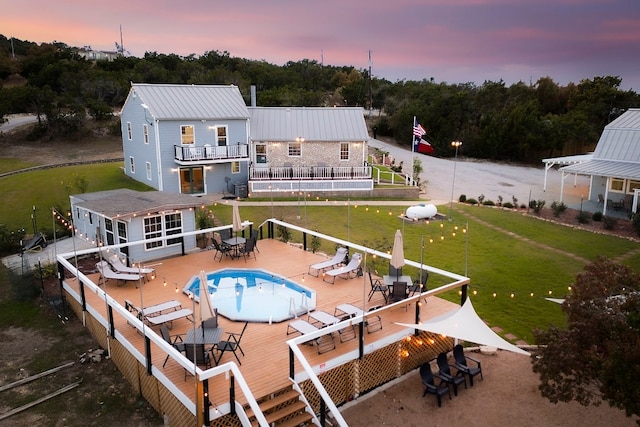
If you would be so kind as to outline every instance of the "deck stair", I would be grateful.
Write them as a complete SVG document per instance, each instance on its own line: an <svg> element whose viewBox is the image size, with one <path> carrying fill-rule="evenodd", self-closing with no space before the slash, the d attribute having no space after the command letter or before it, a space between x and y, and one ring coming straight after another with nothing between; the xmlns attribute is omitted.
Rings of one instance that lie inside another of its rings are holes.
<svg viewBox="0 0 640 427"><path fill-rule="evenodd" d="M307 409L307 405L304 399L302 399L300 393L291 386L271 394L261 399L258 399L258 403L261 410L270 426L275 427L294 427L315 425L312 413ZM247 407L245 409L252 426L259 426L251 408Z"/></svg>

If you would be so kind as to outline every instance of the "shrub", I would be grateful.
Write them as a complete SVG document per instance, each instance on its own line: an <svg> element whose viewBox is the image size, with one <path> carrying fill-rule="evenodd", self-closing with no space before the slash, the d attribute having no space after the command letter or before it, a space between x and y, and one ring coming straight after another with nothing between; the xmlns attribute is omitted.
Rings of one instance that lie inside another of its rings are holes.
<svg viewBox="0 0 640 427"><path fill-rule="evenodd" d="M598 222L603 220L603 213L598 211L593 213L592 218L593 221Z"/></svg>
<svg viewBox="0 0 640 427"><path fill-rule="evenodd" d="M510 202L506 202L501 205L505 208L509 209L513 209L514 207L514 205Z"/></svg>
<svg viewBox="0 0 640 427"><path fill-rule="evenodd" d="M478 200L479 204L483 204L485 197L484 193L483 195L482 193L479 197L478 195Z"/></svg>
<svg viewBox="0 0 640 427"><path fill-rule="evenodd" d="M495 206L495 203L491 200L486 200L488 201L484 201L482 204L486 206Z"/></svg>
<svg viewBox="0 0 640 427"><path fill-rule="evenodd" d="M546 202L544 201L546 200L531 200L529 206L532 210L533 209L536 214L540 214L540 213Z"/></svg>
<svg viewBox="0 0 640 427"><path fill-rule="evenodd" d="M498 206L502 206L503 202L503 198L500 194L498 197L497 207Z"/></svg>
<svg viewBox="0 0 640 427"><path fill-rule="evenodd" d="M525 205L524 203L520 205L520 209L524 210L527 209L526 203Z"/></svg>
<svg viewBox="0 0 640 427"><path fill-rule="evenodd" d="M478 204L478 201L476 199L470 198L468 199L466 199L466 203L467 203L473 206L474 205Z"/></svg>
<svg viewBox="0 0 640 427"><path fill-rule="evenodd" d="M512 200L513 206L517 207L518 205L518 199L514 196L512 196Z"/></svg>
<svg viewBox="0 0 640 427"><path fill-rule="evenodd" d="M279 224L277 226L277 235L279 240L285 243L289 242L291 238L290 232L289 228L283 225Z"/></svg>
<svg viewBox="0 0 640 427"><path fill-rule="evenodd" d="M551 203L551 208L555 217L559 217L567 208L566 204L563 202L559 202L555 201Z"/></svg>
<svg viewBox="0 0 640 427"><path fill-rule="evenodd" d="M309 246L312 252L315 253L320 248L321 244L321 240L318 236L314 235L315 236L312 236ZM318 231L316 228L314 231Z"/></svg>
<svg viewBox="0 0 640 427"><path fill-rule="evenodd" d="M603 217L602 218L603 224L603 228L607 230L612 230L616 227L617 223L617 219L615 218L605 216Z"/></svg>
<svg viewBox="0 0 640 427"><path fill-rule="evenodd" d="M589 220L589 215L588 213L584 211L580 211L576 217L577 221L581 224L585 224L589 223L590 219Z"/></svg>
<svg viewBox="0 0 640 427"><path fill-rule="evenodd" d="M465 203L467 199L466 200L466 196L465 194L461 194L459 197L459 202L464 203Z"/></svg>

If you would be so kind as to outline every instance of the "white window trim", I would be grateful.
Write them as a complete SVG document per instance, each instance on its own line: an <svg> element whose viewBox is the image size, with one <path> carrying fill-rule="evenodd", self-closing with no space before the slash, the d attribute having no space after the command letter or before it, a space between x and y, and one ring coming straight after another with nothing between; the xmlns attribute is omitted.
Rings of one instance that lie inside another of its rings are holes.
<svg viewBox="0 0 640 427"><path fill-rule="evenodd" d="M129 158L129 169L131 174L135 174L135 163L134 158L135 157L131 156Z"/></svg>
<svg viewBox="0 0 640 427"><path fill-rule="evenodd" d="M348 162L350 159L350 145L349 143L341 142L339 148L339 160L342 162ZM347 155L346 159L343 159L342 156L342 145L345 144L347 145Z"/></svg>
<svg viewBox="0 0 640 427"><path fill-rule="evenodd" d="M131 141L132 141L132 127L131 122L127 122L126 124L127 128L127 132L128 140Z"/></svg>
<svg viewBox="0 0 640 427"><path fill-rule="evenodd" d="M147 124L143 124L143 137L144 143L148 145L149 143L149 133L148 126Z"/></svg>
<svg viewBox="0 0 640 427"><path fill-rule="evenodd" d="M179 245L179 242L168 244L166 239L176 238L174 236L183 232L182 212L173 212L173 213L158 215L151 215L143 217L142 225L142 229L144 240L151 239L162 238L162 240L148 243L145 243L144 248L145 252L153 251L161 249ZM178 215L180 218L180 227L168 230L166 226L167 216L171 215ZM148 220L152 218L156 219L160 217L160 230L147 233L146 228L147 219ZM177 229L177 233L167 234L168 231L173 231ZM148 245L156 245L158 246L148 247ZM153 233L153 236L148 236Z"/></svg>
<svg viewBox="0 0 640 427"><path fill-rule="evenodd" d="M215 141L217 146L219 146L219 140L218 129L225 129L225 146L229 146L229 136L228 127L227 125L224 125L220 126L216 126L215 129Z"/></svg>
<svg viewBox="0 0 640 427"><path fill-rule="evenodd" d="M289 157L293 157L298 158L302 157L302 144L299 142L288 142L287 149L287 156ZM299 154L291 154L291 146L293 145L297 145L299 149Z"/></svg>
<svg viewBox="0 0 640 427"><path fill-rule="evenodd" d="M180 125L180 135L179 133L181 145L191 146L195 146L196 142L196 130L194 125L191 125L188 124L184 125ZM183 140L183 128L186 128L189 127L193 129L193 135L192 133L193 138L193 142L188 143L184 143Z"/></svg>
<svg viewBox="0 0 640 427"><path fill-rule="evenodd" d="M239 161L232 161L231 164L231 170L232 174L239 174L241 171L241 166Z"/></svg>
<svg viewBox="0 0 640 427"><path fill-rule="evenodd" d="M146 176L149 181L153 180L152 179L151 167L151 163L149 162L145 162Z"/></svg>
<svg viewBox="0 0 640 427"><path fill-rule="evenodd" d="M617 178L611 177L613 178L610 178L609 186L609 190L610 192L619 193L623 194L625 192L626 184L625 180L621 178ZM621 190L617 189L614 189L613 186L614 181L618 182L622 182L622 188Z"/></svg>

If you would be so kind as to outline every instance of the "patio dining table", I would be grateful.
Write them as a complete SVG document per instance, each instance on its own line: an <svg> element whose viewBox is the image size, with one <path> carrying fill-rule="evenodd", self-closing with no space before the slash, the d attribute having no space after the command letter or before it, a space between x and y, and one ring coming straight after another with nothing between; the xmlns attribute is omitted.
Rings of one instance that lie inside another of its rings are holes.
<svg viewBox="0 0 640 427"><path fill-rule="evenodd" d="M218 327L216 328L191 328L187 330L187 332L183 338L184 345L204 344L212 346L219 343L222 337L223 333L223 328Z"/></svg>
<svg viewBox="0 0 640 427"><path fill-rule="evenodd" d="M232 258L240 258L240 252L241 248L246 244L246 238L239 236L235 236L237 237L233 237L226 239L222 241L231 248L230 254Z"/></svg>

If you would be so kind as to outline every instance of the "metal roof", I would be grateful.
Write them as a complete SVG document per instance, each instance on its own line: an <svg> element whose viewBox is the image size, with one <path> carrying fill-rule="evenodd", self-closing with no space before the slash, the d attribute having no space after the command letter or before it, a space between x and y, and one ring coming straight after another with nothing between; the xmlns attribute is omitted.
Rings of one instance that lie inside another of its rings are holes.
<svg viewBox="0 0 640 427"><path fill-rule="evenodd" d="M249 107L250 119L250 133L252 141L294 141L298 138L303 138L308 141L368 141L369 137L364 115L364 110L360 107Z"/></svg>
<svg viewBox="0 0 640 427"><path fill-rule="evenodd" d="M133 83L131 88L134 92L149 109L149 113L157 120L183 120L248 119L249 115L245 102L237 86L231 85L227 86L221 85L185 85L163 84L147 84Z"/></svg>
<svg viewBox="0 0 640 427"><path fill-rule="evenodd" d="M592 159L592 153L587 153L589 154L576 155L560 157L550 158L543 159L542 162L546 163L557 164L563 164L567 165L571 164L580 163Z"/></svg>
<svg viewBox="0 0 640 427"><path fill-rule="evenodd" d="M640 179L640 109L630 109L605 127L591 159L586 161L561 168L562 172L590 175L624 178L636 180Z"/></svg>
<svg viewBox="0 0 640 427"><path fill-rule="evenodd" d="M71 196L77 201L75 205L110 218L125 217L155 212L178 210L199 207L203 203L192 196L181 194L169 193L157 191L141 192L128 189L117 189L98 192L81 194Z"/></svg>

